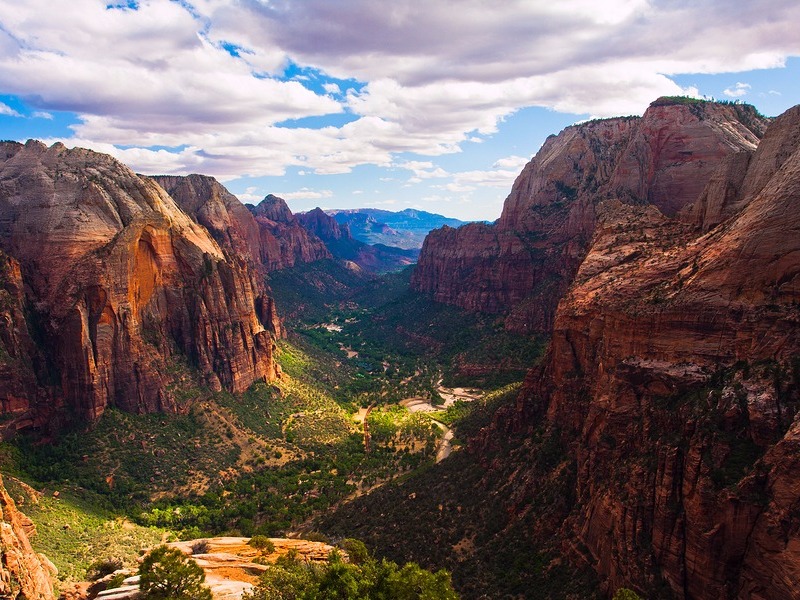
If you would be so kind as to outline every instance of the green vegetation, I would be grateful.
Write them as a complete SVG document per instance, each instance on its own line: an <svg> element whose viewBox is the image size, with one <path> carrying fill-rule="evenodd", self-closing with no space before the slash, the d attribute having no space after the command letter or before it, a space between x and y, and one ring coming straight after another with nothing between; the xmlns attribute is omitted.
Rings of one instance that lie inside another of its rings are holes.
<svg viewBox="0 0 800 600"><path fill-rule="evenodd" d="M210 589L204 585L205 573L192 559L186 557L179 550L165 546L160 546L147 554L139 567L140 583L140 589L143 600L212 600L212 595Z"/></svg>
<svg viewBox="0 0 800 600"><path fill-rule="evenodd" d="M141 527L113 511L101 507L104 499L73 485L43 487L44 494L31 493L29 488L13 477L6 476L3 481L9 493L22 511L34 521L38 532L32 541L37 551L45 554L59 569L59 581L70 581L96 578L104 568L103 562L130 568L136 566L140 551L152 547L160 542L166 533L163 529Z"/></svg>
<svg viewBox="0 0 800 600"><path fill-rule="evenodd" d="M486 417L515 395L524 371L539 358L543 341L509 334L493 315L471 315L408 292L408 271L374 281L331 260L272 276L271 282L295 332L278 342L277 358L285 375L271 384L259 383L240 395L209 390L186 361L176 360L169 366L178 383L172 391L185 414L131 415L110 407L93 429L66 431L55 444L42 444L31 436L0 445L0 469L46 492L37 505L27 498L22 507L40 529L34 546L54 561L64 582L99 576L113 566L134 567L138 554L170 538L196 539L218 534L251 536L262 554L270 554L267 537L312 527L311 520L364 493L434 472L434 459L442 430L431 418L452 427L463 440L477 432ZM361 542L349 539L341 545L353 561L349 564L334 561L330 570L295 566L275 575L288 580L308 580L319 598L335 597L342 590L380 590L386 598L449 597L449 577L371 558ZM490 390L480 402L460 402L435 414L411 413L396 403L411 396L441 403L442 385L468 384ZM15 497L23 497L24 485L8 477L8 485ZM442 595L422 595L421 589L438 589ZM192 552L204 553L201 540ZM314 283L322 272L322 285Z"/></svg>
<svg viewBox="0 0 800 600"><path fill-rule="evenodd" d="M642 600L642 598L632 590L625 588L619 588L614 595L612 600Z"/></svg>
<svg viewBox="0 0 800 600"><path fill-rule="evenodd" d="M303 562L292 556L281 557L261 578L253 592L244 595L243 600L347 600L359 598L378 598L388 600L457 600L458 596L453 589L449 573L441 569L434 573L427 571L412 562L400 567L395 563L384 559L379 561L369 556L359 563L342 561L337 554L333 553L328 563L318 564Z"/></svg>
<svg viewBox="0 0 800 600"><path fill-rule="evenodd" d="M332 536L355 536L362 539L380 555L398 562L411 560L428 569L444 568L451 571L455 588L466 597L553 599L572 597L589 599L600 598L596 579L590 568L578 569L560 559L562 550L555 534L574 505L574 483L577 467L570 459L559 431L542 427L532 432L496 434L484 440L479 459L469 451L454 452L447 460L391 482L315 520L315 526ZM477 401L455 424L456 435L475 441L478 434L491 424L496 415L513 407L519 393L518 384L490 396L487 402Z"/></svg>
<svg viewBox="0 0 800 600"><path fill-rule="evenodd" d="M275 546L273 542L268 537L260 535L256 535L249 540L248 545L252 546L258 550L263 554L269 554L275 551Z"/></svg>

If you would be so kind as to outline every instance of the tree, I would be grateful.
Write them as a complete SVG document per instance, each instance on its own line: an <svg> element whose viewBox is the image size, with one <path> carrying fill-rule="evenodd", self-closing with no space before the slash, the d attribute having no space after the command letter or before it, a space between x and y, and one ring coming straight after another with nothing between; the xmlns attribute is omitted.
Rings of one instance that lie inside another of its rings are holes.
<svg viewBox="0 0 800 600"><path fill-rule="evenodd" d="M212 595L210 589L204 585L205 575L201 567L193 560L187 557L179 550L165 546L161 546L147 554L139 568L140 582L140 589L145 600L212 600Z"/></svg>
<svg viewBox="0 0 800 600"><path fill-rule="evenodd" d="M272 554L275 550L275 546L273 542L267 537L263 535L254 535L248 542L248 544L258 550L262 554Z"/></svg>
<svg viewBox="0 0 800 600"><path fill-rule="evenodd" d="M452 587L449 573L443 570L432 573L411 562L400 568L396 563L384 559L379 561L368 556L361 565L343 562L337 553L333 552L327 564L318 565L303 562L294 557L282 557L263 574L258 585L250 592L243 595L243 600L357 600L369 599L378 600L458 600L458 596Z"/></svg>

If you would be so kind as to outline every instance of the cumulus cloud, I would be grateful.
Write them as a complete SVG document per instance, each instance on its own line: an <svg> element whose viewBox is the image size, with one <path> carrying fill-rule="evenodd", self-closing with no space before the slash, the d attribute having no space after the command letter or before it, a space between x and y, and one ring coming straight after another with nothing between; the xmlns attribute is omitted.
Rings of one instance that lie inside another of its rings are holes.
<svg viewBox="0 0 800 600"><path fill-rule="evenodd" d="M530 159L520 156L513 155L499 159L491 166L496 169L510 170L518 172L520 170L528 163Z"/></svg>
<svg viewBox="0 0 800 600"><path fill-rule="evenodd" d="M671 74L735 72L783 65L787 56L800 55L800 39L796 34L800 5L793 0L673 2L669 0L568 0L553 2L463 0L456 9L446 0L393 0L390 4L364 0L269 0L194 0L190 3L159 0L119 3L110 9L100 0L73 0L62 8L47 0L0 0L0 90L23 98L39 113L64 110L78 113L80 120L71 143L110 152L140 171L169 173L206 172L226 180L248 175L281 175L291 166L316 174L346 174L359 165L392 166L401 152L435 156L459 151L463 143L493 135L502 120L523 107L539 106L562 112L598 116L640 114L658 95L697 94L697 89L678 87ZM451 191L506 184L524 163L522 156L498 160L493 170L451 175ZM286 121L346 112L354 118L342 126L288 127ZM404 167L419 181L448 176L432 167ZM287 80L283 73L290 64L309 68ZM724 91L735 98L749 89L740 84ZM325 77L359 82L348 90Z"/></svg>
<svg viewBox="0 0 800 600"><path fill-rule="evenodd" d="M278 193L276 195L286 200L299 200L316 199L329 198L333 196L333 192L330 190L314 190L307 188L301 188L300 190L292 192Z"/></svg>
<svg viewBox="0 0 800 600"><path fill-rule="evenodd" d="M15 117L19 117L23 116L20 113L4 103L0 102L0 115L3 115Z"/></svg>
<svg viewBox="0 0 800 600"><path fill-rule="evenodd" d="M751 85L746 83L741 82L737 82L735 85L725 89L723 92L726 96L737 98L746 95L751 90Z"/></svg>

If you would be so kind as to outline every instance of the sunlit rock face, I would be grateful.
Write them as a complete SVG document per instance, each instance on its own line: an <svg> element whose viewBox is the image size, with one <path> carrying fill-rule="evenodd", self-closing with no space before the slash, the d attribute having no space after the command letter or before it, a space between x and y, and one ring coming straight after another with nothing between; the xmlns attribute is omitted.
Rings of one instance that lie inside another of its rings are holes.
<svg viewBox="0 0 800 600"><path fill-rule="evenodd" d="M0 544L2 544L2 553L0 557L0 597L9 599L30 600L54 600L52 577L56 574L55 568L48 559L34 551L29 538L37 534L35 526L27 516L17 510L15 503L9 495L0 478Z"/></svg>
<svg viewBox="0 0 800 600"><path fill-rule="evenodd" d="M243 391L255 380L275 378L277 368L273 358L273 336L277 317L259 274L237 255L237 244L220 246L202 225L189 217L155 181L137 175L111 157L82 149L69 150L59 143L49 148L32 140L26 144L4 143L0 147L0 242L13 272L6 285L14 304L24 303L25 327L16 327L21 349L12 356L22 359L34 353L42 362L36 373L39 394L30 393L31 381L22 375L16 389L26 389L22 403L27 404L29 420L38 421L45 412L91 421L97 419L110 404L132 412L173 411L181 409L170 389L176 360L190 363L211 388ZM20 394L6 395L10 411L21 416ZM12 308L13 318L20 322L20 311Z"/></svg>
<svg viewBox="0 0 800 600"><path fill-rule="evenodd" d="M250 260L253 265L262 266L267 272L292 267L298 264L332 257L323 242L306 231L294 217L286 204L281 198L269 195L257 206L248 208L214 178L202 175L190 175L185 177L175 176L157 176L152 178L173 197L182 210L208 229L217 242L231 254Z"/></svg>
<svg viewBox="0 0 800 600"><path fill-rule="evenodd" d="M506 327L523 332L548 332L552 326L557 304L571 283L588 250L597 222L597 207L602 200L615 199L630 205L652 205L665 215L673 216L688 204L693 203L725 160L746 160L755 149L767 123L751 106L700 102L687 104L660 98L640 117L599 120L565 128L558 136L551 136L516 180L499 220L494 225L472 224L455 230L447 227L431 232L425 242L411 283L415 290L430 294L435 300L477 311L507 314Z"/></svg>

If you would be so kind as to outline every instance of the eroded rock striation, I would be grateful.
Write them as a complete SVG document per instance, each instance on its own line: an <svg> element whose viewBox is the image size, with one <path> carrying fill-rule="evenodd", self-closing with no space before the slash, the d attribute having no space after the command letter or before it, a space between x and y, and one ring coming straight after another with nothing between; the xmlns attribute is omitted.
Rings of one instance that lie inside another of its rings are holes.
<svg viewBox="0 0 800 600"><path fill-rule="evenodd" d="M19 511L0 480L0 577L0 597L11 599L30 600L54 600L52 578L55 574L55 569L47 558L36 553L32 547L29 538L36 534L35 527L28 517Z"/></svg>
<svg viewBox="0 0 800 600"><path fill-rule="evenodd" d="M49 395L49 409L67 408L66 413L92 422L111 404L131 412L170 411L182 409L170 389L179 365L188 362L212 388L244 391L254 380L275 378L277 368L273 358L273 332L277 317L258 273L233 254L249 241L244 232L231 230L230 244L219 244L203 226L188 216L156 182L137 175L109 156L56 144L50 147L31 140L27 144L7 143L0 144L0 241L11 273L5 286L10 299L7 323L11 322L21 350L11 358L42 354L46 368L37 369L38 414L47 409ZM20 409L14 392L6 392L4 406L13 414ZM29 350L25 330L35 331L36 348ZM30 380L23 372L15 385L25 387ZM28 405L33 402L30 392L25 392ZM24 302L17 291L24 288Z"/></svg>
<svg viewBox="0 0 800 600"><path fill-rule="evenodd" d="M746 160L755 149L767 123L751 106L659 99L640 117L598 120L566 128L557 136L551 136L518 177L506 202L500 219L492 225L472 224L457 229L445 228L431 232L425 242L412 281L412 288L431 295L435 300L477 311L507 314L506 327L523 332L547 332L552 325L557 303L570 285L587 252L597 221L597 204L614 198L631 205L651 204L670 217L695 200L727 160ZM707 221L722 218L728 208L707 209L720 213ZM728 169L740 169L739 162Z"/></svg>

